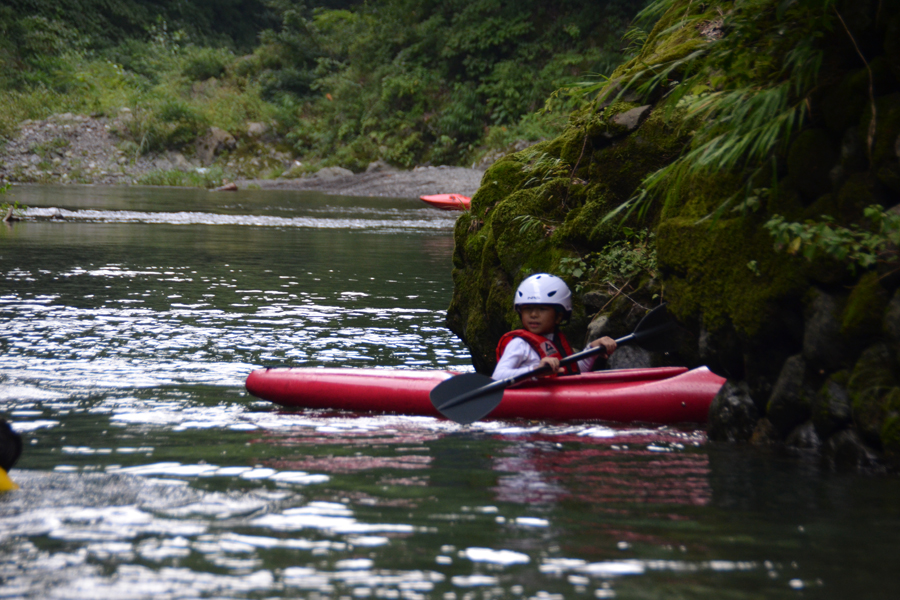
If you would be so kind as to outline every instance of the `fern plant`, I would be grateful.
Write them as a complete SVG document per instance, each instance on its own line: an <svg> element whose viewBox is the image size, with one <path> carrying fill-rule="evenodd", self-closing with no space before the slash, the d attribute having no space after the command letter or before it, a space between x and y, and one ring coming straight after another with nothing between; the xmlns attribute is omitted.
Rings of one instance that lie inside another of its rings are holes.
<svg viewBox="0 0 900 600"><path fill-rule="evenodd" d="M773 157L785 150L785 145L807 116L810 95L815 89L824 54L819 40L832 28L837 14L833 7L835 0L725 0L703 4L685 0L658 0L638 15L644 20L662 17L648 38L641 55L615 73L611 82L605 85L600 98L632 92L645 97L660 96L668 117L677 113L682 126L692 129L692 142L685 154L647 177L635 195L605 218L626 217L636 210L643 216L661 198L664 208L675 204L693 182L718 173L736 173L747 187L723 199L709 215L717 217L758 186L758 178ZM657 47L674 39L683 39L680 52L665 52ZM698 32L711 31L708 38Z"/></svg>

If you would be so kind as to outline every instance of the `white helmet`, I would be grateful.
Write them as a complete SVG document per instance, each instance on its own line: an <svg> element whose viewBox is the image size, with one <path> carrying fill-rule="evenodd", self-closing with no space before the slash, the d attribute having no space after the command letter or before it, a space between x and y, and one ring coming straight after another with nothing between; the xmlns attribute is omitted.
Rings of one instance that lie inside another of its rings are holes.
<svg viewBox="0 0 900 600"><path fill-rule="evenodd" d="M519 286L515 295L514 306L518 312L522 305L531 304L542 304L559 306L569 317L572 310L572 295L566 283L557 276L545 273L539 273L526 278Z"/></svg>

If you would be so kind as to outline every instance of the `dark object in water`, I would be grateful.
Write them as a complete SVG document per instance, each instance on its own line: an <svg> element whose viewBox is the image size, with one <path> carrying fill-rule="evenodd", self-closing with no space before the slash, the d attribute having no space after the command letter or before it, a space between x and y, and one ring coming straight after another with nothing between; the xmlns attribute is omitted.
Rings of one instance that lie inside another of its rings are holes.
<svg viewBox="0 0 900 600"><path fill-rule="evenodd" d="M0 418L0 468L8 472L17 461L21 454L23 442L20 435L14 431L4 419Z"/></svg>

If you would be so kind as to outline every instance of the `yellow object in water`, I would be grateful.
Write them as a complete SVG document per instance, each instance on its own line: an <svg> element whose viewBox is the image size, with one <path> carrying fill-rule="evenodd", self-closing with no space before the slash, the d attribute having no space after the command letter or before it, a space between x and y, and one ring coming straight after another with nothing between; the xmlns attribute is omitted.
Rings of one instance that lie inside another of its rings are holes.
<svg viewBox="0 0 900 600"><path fill-rule="evenodd" d="M19 487L16 483L11 480L4 469L0 468L0 493L6 492L18 489Z"/></svg>

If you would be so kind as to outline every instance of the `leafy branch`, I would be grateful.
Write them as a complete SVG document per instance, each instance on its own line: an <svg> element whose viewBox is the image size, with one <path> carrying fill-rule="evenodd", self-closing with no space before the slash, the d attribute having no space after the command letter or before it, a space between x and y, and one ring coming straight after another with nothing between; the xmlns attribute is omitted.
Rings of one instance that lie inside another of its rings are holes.
<svg viewBox="0 0 900 600"><path fill-rule="evenodd" d="M828 256L846 264L854 275L858 269L867 270L882 264L888 265L890 274L900 269L900 255L897 250L900 245L900 214L885 211L880 205L871 205L863 211L868 224L867 228L853 223L850 227L836 226L832 217L823 214L821 221L789 222L779 215L775 215L764 225L774 238L776 250L783 250L792 255L799 255L810 261L821 255Z"/></svg>
<svg viewBox="0 0 900 600"><path fill-rule="evenodd" d="M645 276L654 277L657 271L657 261L655 235L645 230L637 231L623 227L624 238L610 243L598 252L586 256L561 259L559 270L561 274L573 277L576 281L575 290L580 293L599 287L610 286L622 291L634 278Z"/></svg>

